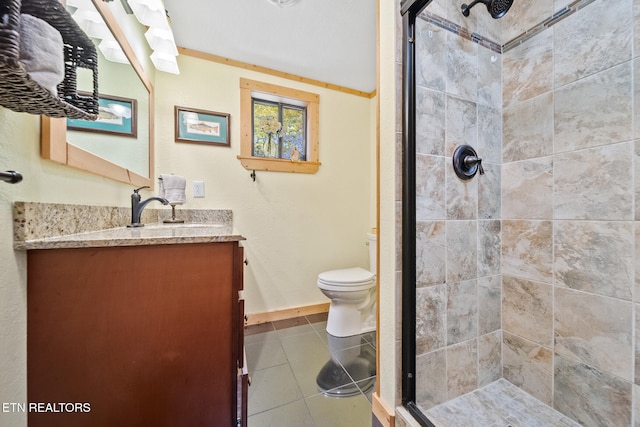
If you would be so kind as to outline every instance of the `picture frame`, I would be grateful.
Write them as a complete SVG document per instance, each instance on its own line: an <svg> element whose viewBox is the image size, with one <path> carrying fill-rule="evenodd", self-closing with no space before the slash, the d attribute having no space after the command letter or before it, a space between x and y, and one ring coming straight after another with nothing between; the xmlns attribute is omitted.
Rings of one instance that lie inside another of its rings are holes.
<svg viewBox="0 0 640 427"><path fill-rule="evenodd" d="M174 110L175 124L175 142L197 143L209 145L230 147L230 114L185 107L175 106Z"/></svg>
<svg viewBox="0 0 640 427"><path fill-rule="evenodd" d="M93 121L67 118L67 129L72 130L109 134L137 138L137 100L133 99L116 96L100 94L98 99L99 107L99 114L97 120ZM85 96L90 96L90 94L80 92L79 94Z"/></svg>

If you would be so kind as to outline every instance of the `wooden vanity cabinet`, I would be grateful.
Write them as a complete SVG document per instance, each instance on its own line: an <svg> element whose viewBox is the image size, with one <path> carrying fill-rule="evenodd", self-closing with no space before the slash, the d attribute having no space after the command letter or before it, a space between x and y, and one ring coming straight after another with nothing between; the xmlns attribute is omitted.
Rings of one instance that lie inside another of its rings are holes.
<svg viewBox="0 0 640 427"><path fill-rule="evenodd" d="M237 422L239 414L246 413L246 401L241 401L246 394L239 390L243 360L243 302L239 297L243 280L243 249L236 240L232 242L89 248L28 250L27 336L28 402L34 408L28 412L28 426L106 426L211 426L220 427L246 425L246 421Z"/></svg>

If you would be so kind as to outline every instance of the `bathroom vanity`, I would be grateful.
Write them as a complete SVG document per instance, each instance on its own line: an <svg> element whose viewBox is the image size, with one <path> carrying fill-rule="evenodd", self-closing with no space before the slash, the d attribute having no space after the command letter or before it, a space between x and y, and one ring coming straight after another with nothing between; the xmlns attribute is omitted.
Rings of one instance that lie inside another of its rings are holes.
<svg viewBox="0 0 640 427"><path fill-rule="evenodd" d="M246 375L243 379L243 329L244 307L240 294L243 286L243 238L224 226L168 225L159 224L139 229L120 228L16 243L17 248L27 250L27 328L28 402L50 404L28 414L29 426L227 426L246 425Z"/></svg>

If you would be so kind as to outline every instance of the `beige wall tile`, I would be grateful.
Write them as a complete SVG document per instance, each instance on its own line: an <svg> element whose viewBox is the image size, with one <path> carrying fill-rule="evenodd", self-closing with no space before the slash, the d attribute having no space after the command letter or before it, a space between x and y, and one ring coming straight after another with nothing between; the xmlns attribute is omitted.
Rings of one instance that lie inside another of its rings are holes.
<svg viewBox="0 0 640 427"><path fill-rule="evenodd" d="M428 220L443 219L446 217L445 203L445 167L449 166L448 162L445 166L445 158L437 156L418 154L416 158L416 216L417 220Z"/></svg>
<svg viewBox="0 0 640 427"><path fill-rule="evenodd" d="M483 165L490 163L494 163L498 165L502 163L502 110L500 106L496 107L492 107L478 104L478 142L477 147L478 154L483 160Z"/></svg>
<svg viewBox="0 0 640 427"><path fill-rule="evenodd" d="M525 42L503 55L503 106L507 107L535 97L551 90L553 86L553 63L552 32L548 30Z"/></svg>
<svg viewBox="0 0 640 427"><path fill-rule="evenodd" d="M456 34L448 33L447 36L448 56L448 60L446 80L446 89L447 93L477 103L478 91L478 44L460 37Z"/></svg>
<svg viewBox="0 0 640 427"><path fill-rule="evenodd" d="M546 219L551 220L553 216L553 163L552 156L516 162L505 163L502 168L502 219Z"/></svg>
<svg viewBox="0 0 640 427"><path fill-rule="evenodd" d="M446 208L448 220L472 220L477 218L478 206L478 184L479 180L475 179L467 180L463 180L458 177L450 164L446 168Z"/></svg>
<svg viewBox="0 0 640 427"><path fill-rule="evenodd" d="M446 285L441 285L416 289L416 354L420 355L431 352L445 347L446 343L447 298L447 290Z"/></svg>
<svg viewBox="0 0 640 427"><path fill-rule="evenodd" d="M453 283L477 277L477 221L447 221L446 230L447 258L447 283Z"/></svg>
<svg viewBox="0 0 640 427"><path fill-rule="evenodd" d="M635 250L634 264L635 268L634 292L633 296L635 302L640 302L640 222L634 222ZM637 332L640 333L640 331Z"/></svg>
<svg viewBox="0 0 640 427"><path fill-rule="evenodd" d="M626 220L633 220L633 169L634 147L632 141L623 143L560 154L554 156L554 199L555 203L554 210L555 218L560 219Z"/></svg>
<svg viewBox="0 0 640 427"><path fill-rule="evenodd" d="M633 132L632 123L632 82L631 63L626 63L562 87L555 91L555 119L554 141L556 153L569 151L630 140Z"/></svg>
<svg viewBox="0 0 640 427"><path fill-rule="evenodd" d="M552 279L552 221L503 220L502 237L503 244L502 253L502 271L503 275L527 278L538 282L551 283Z"/></svg>
<svg viewBox="0 0 640 427"><path fill-rule="evenodd" d="M556 354L554 372L554 408L585 426L631 426L632 398L631 384L615 376L563 356Z"/></svg>
<svg viewBox="0 0 640 427"><path fill-rule="evenodd" d="M584 9L583 13L576 13L561 21L553 27L554 39L555 58L554 77L556 87L563 85L596 73L630 60L632 56L633 21L632 6L633 0L597 0Z"/></svg>
<svg viewBox="0 0 640 427"><path fill-rule="evenodd" d="M584 363L615 375L628 381L632 381L633 365L633 322L632 303L571 290L556 288L555 293L555 352L579 360Z"/></svg>
<svg viewBox="0 0 640 427"><path fill-rule="evenodd" d="M554 230L555 272L555 283L557 287L565 287L626 300L631 300L634 280L633 270L634 266L634 240L633 226L631 222L612 221L608 222L592 221L556 221Z"/></svg>
<svg viewBox="0 0 640 427"><path fill-rule="evenodd" d="M551 285L503 275L502 310L502 321L504 331L544 346L549 348L553 347L553 289Z"/></svg>
<svg viewBox="0 0 640 427"><path fill-rule="evenodd" d="M553 154L554 115L553 92L545 92L540 95L520 103L512 105L504 109L503 114L503 158L505 162L515 161L547 156Z"/></svg>
<svg viewBox="0 0 640 427"><path fill-rule="evenodd" d="M447 377L448 399L452 399L461 395L472 391L477 388L477 362L478 358L477 349L477 340L473 339L447 348Z"/></svg>
<svg viewBox="0 0 640 427"><path fill-rule="evenodd" d="M634 117L634 131L633 133L635 138L640 138L640 59L635 59L633 62L633 73L634 91L633 95ZM640 18L638 20L640 23ZM640 9L640 6L637 8ZM637 29L640 31L640 28Z"/></svg>
<svg viewBox="0 0 640 427"><path fill-rule="evenodd" d="M416 359L416 402L423 410L427 410L436 405L447 401L447 375L446 350L442 349L437 351L417 356Z"/></svg>
<svg viewBox="0 0 640 427"><path fill-rule="evenodd" d="M478 221L478 277L500 275L501 257L501 221L497 220L491 220L487 221Z"/></svg>
<svg viewBox="0 0 640 427"><path fill-rule="evenodd" d="M417 86L428 88L443 92L446 87L447 57L447 31L422 19L417 18L416 21L416 82Z"/></svg>
<svg viewBox="0 0 640 427"><path fill-rule="evenodd" d="M478 124L477 121L478 112L477 103L452 96L447 96L446 101L446 139L445 156L451 157L456 147L460 145L465 144L477 147Z"/></svg>
<svg viewBox="0 0 640 427"><path fill-rule="evenodd" d="M447 345L455 344L472 339L477 337L478 313L477 279L454 283L447 284L447 299L446 314L447 336Z"/></svg>
<svg viewBox="0 0 640 427"><path fill-rule="evenodd" d="M446 246L445 221L419 221L416 225L416 286L420 287L445 283L446 279Z"/></svg>
<svg viewBox="0 0 640 427"><path fill-rule="evenodd" d="M483 161L484 175L477 174L475 179L478 184L478 218L483 219L499 219L501 211L501 185L502 167L498 164L490 164Z"/></svg>
<svg viewBox="0 0 640 427"><path fill-rule="evenodd" d="M633 18L634 16L633 24L633 28L634 40L633 44L634 52L634 58L640 56L640 0L633 0Z"/></svg>
<svg viewBox="0 0 640 427"><path fill-rule="evenodd" d="M514 1L512 6L507 15L500 19L500 23L502 27L502 35L503 43L507 42L551 16L553 12L554 3L553 0L521 0Z"/></svg>
<svg viewBox="0 0 640 427"><path fill-rule="evenodd" d="M558 11L565 7L566 7L575 2L575 0L555 0L555 2L554 11Z"/></svg>
<svg viewBox="0 0 640 427"><path fill-rule="evenodd" d="M416 91L416 149L417 153L444 156L445 151L446 99L443 93L424 88L418 87Z"/></svg>
<svg viewBox="0 0 640 427"><path fill-rule="evenodd" d="M478 339L478 387L483 387L502 378L502 335L500 330L492 333L480 336Z"/></svg>
<svg viewBox="0 0 640 427"><path fill-rule="evenodd" d="M478 336L501 330L501 321L502 281L502 276L496 275L497 276L483 277L478 279Z"/></svg>
<svg viewBox="0 0 640 427"><path fill-rule="evenodd" d="M541 401L549 405L552 405L552 391L553 355L551 350L542 346L507 333L503 331L503 374L505 379L526 391Z"/></svg>
<svg viewBox="0 0 640 427"><path fill-rule="evenodd" d="M636 332L635 337L635 346L634 355L635 359L634 364L635 369L634 382L636 385L640 385L640 335ZM640 304L634 304L635 324L634 322L635 330L640 332ZM640 419L637 420L640 421Z"/></svg>
<svg viewBox="0 0 640 427"><path fill-rule="evenodd" d="M478 104L496 109L502 108L502 64L501 55L487 48L480 46L478 52ZM492 27L499 28L495 20L490 18ZM490 40L496 41L497 39L489 36Z"/></svg>

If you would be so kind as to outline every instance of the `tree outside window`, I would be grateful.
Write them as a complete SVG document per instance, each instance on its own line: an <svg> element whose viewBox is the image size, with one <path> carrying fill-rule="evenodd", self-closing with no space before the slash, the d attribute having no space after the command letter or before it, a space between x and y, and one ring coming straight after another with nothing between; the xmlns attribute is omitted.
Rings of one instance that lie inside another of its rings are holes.
<svg viewBox="0 0 640 427"><path fill-rule="evenodd" d="M307 157L306 118L306 108L282 103L270 102L253 98L253 138L252 155L256 157L287 159L298 161L306 161Z"/></svg>

